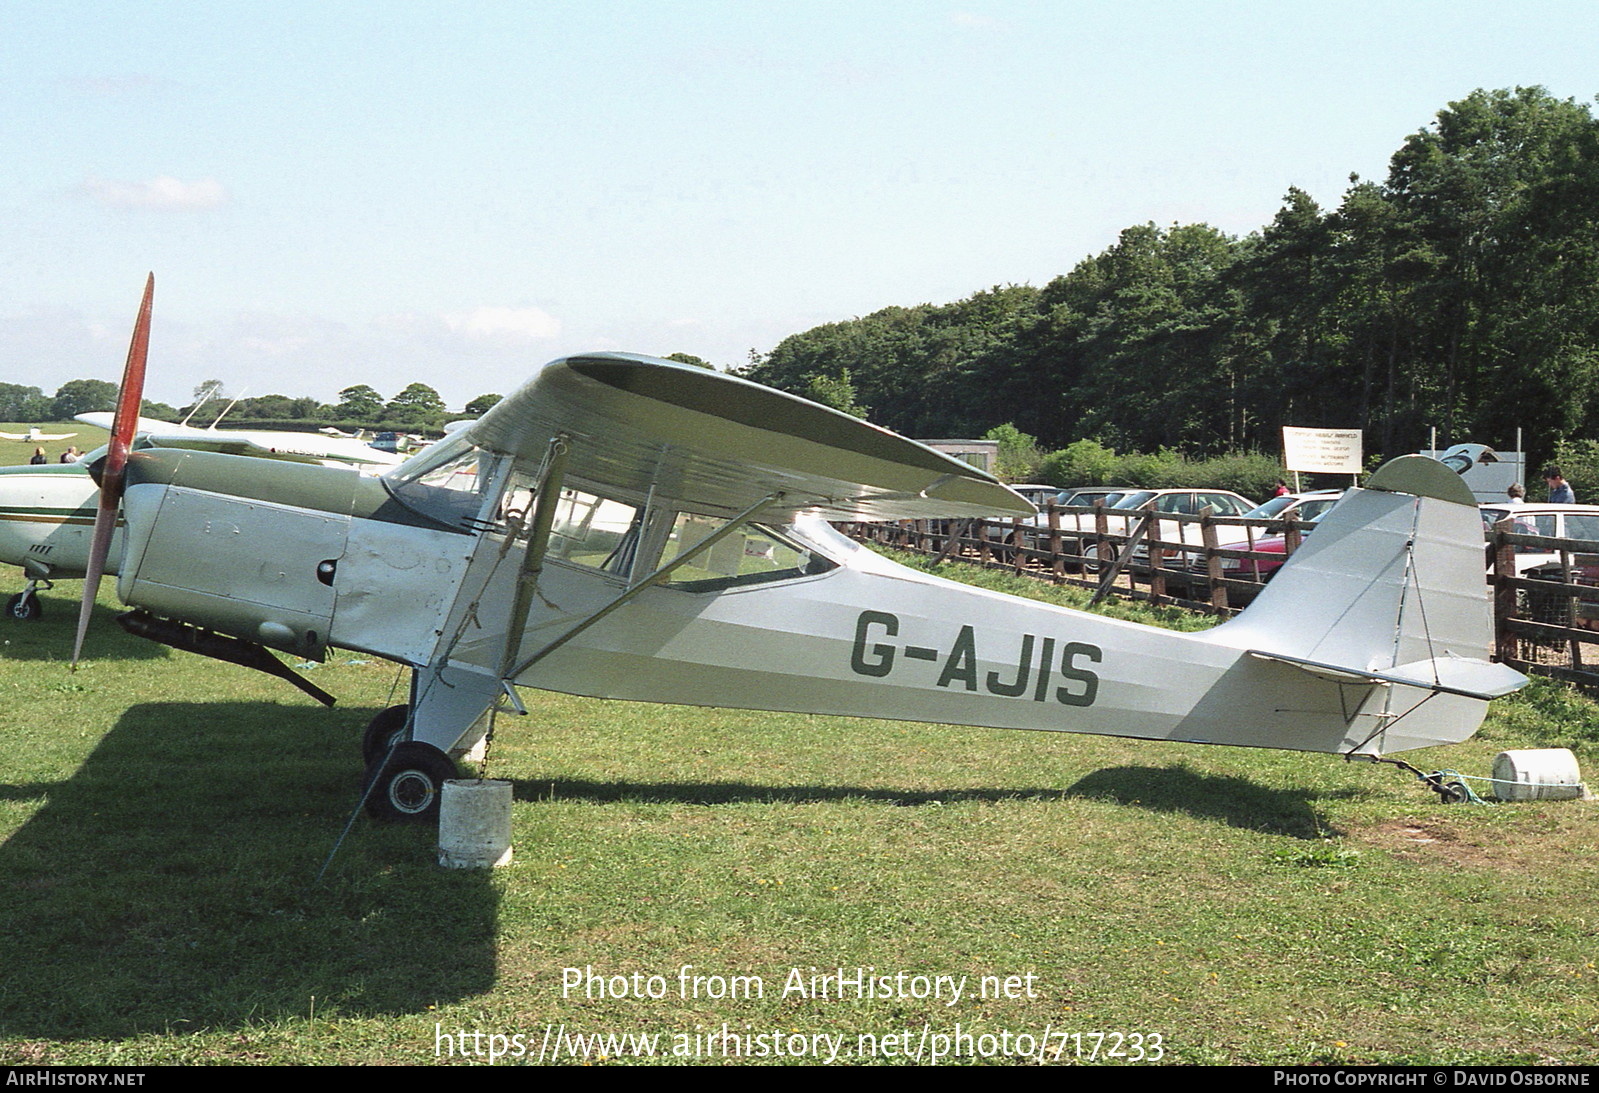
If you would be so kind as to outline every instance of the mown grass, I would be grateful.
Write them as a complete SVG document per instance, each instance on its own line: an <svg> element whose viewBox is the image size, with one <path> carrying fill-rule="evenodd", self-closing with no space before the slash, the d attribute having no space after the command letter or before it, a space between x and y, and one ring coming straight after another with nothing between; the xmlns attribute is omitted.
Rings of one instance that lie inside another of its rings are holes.
<svg viewBox="0 0 1599 1093"><path fill-rule="evenodd" d="M1447 807L1397 771L1320 756L872 721L604 702L528 692L531 718L502 721L487 773L513 781L515 864L488 874L437 869L427 833L357 821L323 880L316 877L356 802L360 726L394 698L394 667L344 655L310 673L342 702L325 711L277 681L135 641L112 626L108 589L85 667L66 672L75 585L47 594L45 620L0 628L0 836L0 1063L426 1063L449 1060L441 1033L520 1034L535 1049L551 1025L572 1032L826 1032L846 1039L904 1031L1160 1033L1166 1063L1599 1063L1594 891L1599 875L1599 820L1587 802ZM1571 745L1588 769L1599 763L1599 709L1561 687L1540 681L1496 708L1477 739L1415 760L1483 775L1505 747ZM787 974L842 968L972 977L960 1004L904 999L805 999L780 993ZM562 996L562 969L588 967L606 975L661 974L666 998ZM761 976L765 998L681 998L677 975L688 964L700 975ZM1035 997L973 998L981 975L1034 977Z"/></svg>

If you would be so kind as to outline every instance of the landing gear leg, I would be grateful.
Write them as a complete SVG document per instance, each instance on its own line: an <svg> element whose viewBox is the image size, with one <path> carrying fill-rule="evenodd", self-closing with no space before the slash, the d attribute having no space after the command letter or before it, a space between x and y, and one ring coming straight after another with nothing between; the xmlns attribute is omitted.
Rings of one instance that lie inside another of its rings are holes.
<svg viewBox="0 0 1599 1093"><path fill-rule="evenodd" d="M1470 802L1475 799L1471 790L1454 772L1446 771L1423 772L1418 768L1402 760L1389 757L1352 753L1345 756L1346 760L1361 760L1392 765L1401 768L1414 776L1428 788L1437 794L1443 803L1454 804Z"/></svg>

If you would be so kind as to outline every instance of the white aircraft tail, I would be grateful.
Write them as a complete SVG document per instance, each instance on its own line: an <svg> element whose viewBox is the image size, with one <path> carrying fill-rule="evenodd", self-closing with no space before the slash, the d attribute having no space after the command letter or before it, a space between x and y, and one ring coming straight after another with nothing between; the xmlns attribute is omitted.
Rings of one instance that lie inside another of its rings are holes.
<svg viewBox="0 0 1599 1093"><path fill-rule="evenodd" d="M1493 638L1480 519L1474 498L1457 475L1443 464L1421 456L1403 456L1382 466L1363 489L1350 490L1244 613L1212 632L1214 639L1263 659L1291 665L1318 677L1342 683L1385 685L1384 710L1371 734L1352 750L1369 754L1464 740L1478 728L1488 699L1510 693L1526 683L1522 674L1489 660Z"/></svg>

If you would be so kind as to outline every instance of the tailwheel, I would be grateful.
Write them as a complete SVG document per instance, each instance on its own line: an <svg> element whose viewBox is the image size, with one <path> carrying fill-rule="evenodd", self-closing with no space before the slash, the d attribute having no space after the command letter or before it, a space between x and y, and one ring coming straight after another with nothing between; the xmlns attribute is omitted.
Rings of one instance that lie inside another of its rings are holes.
<svg viewBox="0 0 1599 1093"><path fill-rule="evenodd" d="M7 600L5 611L7 618L20 621L37 621L43 616L42 605L37 596L30 591L25 591L14 595Z"/></svg>
<svg viewBox="0 0 1599 1093"><path fill-rule="evenodd" d="M388 753L404 736L409 718L410 706L402 704L387 708L373 717L364 730L361 745L363 762L369 767Z"/></svg>
<svg viewBox="0 0 1599 1093"><path fill-rule="evenodd" d="M373 818L384 822L425 823L437 821L443 783L458 776L456 766L446 754L431 745L414 741L397 744L385 758L381 756L368 767L365 808Z"/></svg>

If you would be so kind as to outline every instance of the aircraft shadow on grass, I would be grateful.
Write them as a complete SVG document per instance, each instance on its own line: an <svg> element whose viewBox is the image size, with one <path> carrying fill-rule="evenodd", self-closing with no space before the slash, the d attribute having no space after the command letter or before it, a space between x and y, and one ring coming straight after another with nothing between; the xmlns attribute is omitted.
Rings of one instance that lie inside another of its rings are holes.
<svg viewBox="0 0 1599 1093"><path fill-rule="evenodd" d="M48 799L0 848L0 958L8 988L0 997L0 1038L120 1038L142 1033L254 1026L308 1013L364 1016L409 1013L488 990L494 982L497 899L483 872L441 870L434 864L431 835L422 829L357 826L320 884L314 879L357 799L356 726L347 715L309 716L298 706L292 718L271 703L167 704L131 707L70 779L55 784L3 787L0 797Z"/></svg>
<svg viewBox="0 0 1599 1093"><path fill-rule="evenodd" d="M1184 813L1199 818L1218 820L1232 826L1264 833L1313 840L1343 834L1322 819L1313 806L1319 799L1354 797L1356 790L1339 790L1331 794L1303 788L1283 789L1268 787L1239 776L1205 774L1183 767L1125 766L1094 771L1064 791L1066 796L1095 798L1155 811Z"/></svg>
<svg viewBox="0 0 1599 1093"><path fill-rule="evenodd" d="M581 800L604 804L626 801L651 801L706 805L760 802L799 804L846 800L859 800L906 807L974 801L987 803L1061 797L1059 788L975 788L944 790L917 790L839 785L782 786L731 782L676 783L632 781L599 782L559 777L513 781L513 794L518 801Z"/></svg>
<svg viewBox="0 0 1599 1093"><path fill-rule="evenodd" d="M1123 767L1093 772L1068 788L1042 787L975 788L943 790L917 790L839 785L761 785L733 782L670 783L619 780L602 782L565 778L527 779L513 782L515 797L522 801L581 800L598 803L657 801L704 805L756 802L798 804L855 799L904 807L967 802L991 803L1069 797L1093 797L1140 808L1184 813L1266 833L1316 840L1337 833L1315 812L1314 803L1329 794L1303 789L1273 789L1237 776L1204 775L1184 768ZM1341 791L1332 796L1349 796L1355 791Z"/></svg>
<svg viewBox="0 0 1599 1093"><path fill-rule="evenodd" d="M25 622L0 617L0 660L25 661L59 661L64 674L70 661L78 610L78 602L58 592L40 596L46 614L39 620ZM89 640L86 644L85 659L112 661L163 659L170 654L163 646L125 633L114 621L121 610L97 604L92 616ZM0 598L9 597L13 590L0 590Z"/></svg>

